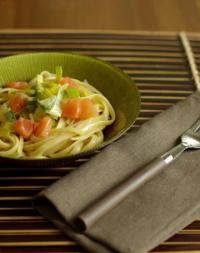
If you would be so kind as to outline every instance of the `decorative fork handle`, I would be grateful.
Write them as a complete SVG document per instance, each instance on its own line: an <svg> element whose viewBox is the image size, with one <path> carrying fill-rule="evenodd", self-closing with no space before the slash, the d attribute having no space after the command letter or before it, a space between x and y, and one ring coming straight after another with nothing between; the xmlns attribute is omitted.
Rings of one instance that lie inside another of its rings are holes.
<svg viewBox="0 0 200 253"><path fill-rule="evenodd" d="M134 173L123 181L116 187L112 189L91 205L80 213L74 222L76 226L80 232L84 232L100 218L106 213L116 206L121 202L131 193L135 191L151 179L162 171L173 161L180 156L187 147L181 144L179 144L166 153L160 157L153 160L147 165L141 169Z"/></svg>

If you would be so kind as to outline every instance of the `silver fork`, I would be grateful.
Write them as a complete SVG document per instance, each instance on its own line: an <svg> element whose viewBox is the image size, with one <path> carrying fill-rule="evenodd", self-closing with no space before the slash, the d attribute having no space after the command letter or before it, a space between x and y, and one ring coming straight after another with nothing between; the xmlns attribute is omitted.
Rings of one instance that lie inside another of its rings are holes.
<svg viewBox="0 0 200 253"><path fill-rule="evenodd" d="M162 154L161 159L163 159L166 165L170 163L176 159L187 149L196 149L200 148L200 131L199 133L200 127L200 119L198 119L192 126L192 127L188 129L185 133L182 134L181 139L181 143L176 146L163 155Z"/></svg>
<svg viewBox="0 0 200 253"><path fill-rule="evenodd" d="M110 210L116 206L128 196L128 195L136 190L162 171L171 163L175 160L187 149L196 149L200 148L200 119L198 119L186 132L182 134L181 139L181 143L174 147L166 153L152 161L147 165L131 175L116 187L114 188L91 205L81 212L75 220L75 224L76 224L79 230L84 231L98 220L102 216Z"/></svg>

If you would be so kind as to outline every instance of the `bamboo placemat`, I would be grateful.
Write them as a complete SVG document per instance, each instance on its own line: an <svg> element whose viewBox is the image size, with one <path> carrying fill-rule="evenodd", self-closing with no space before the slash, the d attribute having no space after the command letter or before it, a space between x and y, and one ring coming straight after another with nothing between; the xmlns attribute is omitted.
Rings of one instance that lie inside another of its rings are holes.
<svg viewBox="0 0 200 253"><path fill-rule="evenodd" d="M183 100L195 90L195 88L184 50L178 34L171 33L127 32L103 31L20 31L0 31L0 57L27 52L48 51L73 51L88 55L95 56L107 61L119 67L132 77L141 92L142 102L141 112L134 127L137 127L158 113L166 109L178 101ZM67 167L63 168L54 168L47 170L26 170L26 168L15 170L3 168L1 164L0 191L0 252L28 252L26 253L52 252L57 253L66 252L70 253L75 252L84 253L85 251L73 241L65 236L57 229L31 207L31 198L39 191L43 189L70 171ZM198 220L156 248L153 252L200 252L200 220ZM196 34L189 34L188 36L194 53L197 66L200 70L200 35ZM85 161L84 160L76 162L75 166Z"/></svg>

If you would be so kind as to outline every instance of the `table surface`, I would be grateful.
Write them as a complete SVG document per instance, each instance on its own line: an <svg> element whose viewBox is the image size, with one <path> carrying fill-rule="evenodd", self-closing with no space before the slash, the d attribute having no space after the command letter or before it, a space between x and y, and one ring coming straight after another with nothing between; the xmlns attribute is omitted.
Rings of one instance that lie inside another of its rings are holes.
<svg viewBox="0 0 200 253"><path fill-rule="evenodd" d="M176 31L183 30L200 32L200 0L114 0L102 0L98 1L92 0L56 0L56 5L54 0L0 0L0 28L51 28L86 29L113 29L122 30L126 29L133 30L155 30Z"/></svg>
<svg viewBox="0 0 200 253"><path fill-rule="evenodd" d="M150 118L191 94L195 89L182 45L176 33L123 32L119 32L110 31L106 32L94 31L38 31L2 31L0 33L0 57L27 52L47 51L55 51L59 52L72 51L101 58L121 68L134 80L140 91L142 100L141 113L132 129L139 126L150 119ZM0 252L25 252L29 253L50 252L58 253L65 252L71 253L73 252L82 253L86 251L65 235L32 208L31 203L32 196L63 176L70 172L69 167L57 168L52 168L48 170L33 170L6 168L1 164L0 191ZM165 242L158 246L153 252L200 252L200 220L197 220ZM189 38L194 52L197 65L200 69L200 35L196 34L189 34ZM74 163L78 165L85 161L83 161Z"/></svg>

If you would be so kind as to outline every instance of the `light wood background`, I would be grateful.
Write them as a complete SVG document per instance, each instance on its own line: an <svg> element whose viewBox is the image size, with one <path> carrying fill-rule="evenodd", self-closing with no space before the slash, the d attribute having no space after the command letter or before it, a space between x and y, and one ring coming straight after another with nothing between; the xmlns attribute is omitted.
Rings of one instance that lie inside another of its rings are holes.
<svg viewBox="0 0 200 253"><path fill-rule="evenodd" d="M140 30L153 30L176 31L182 30L200 32L200 0L0 0L0 28L54 28L77 29L103 29Z"/></svg>

